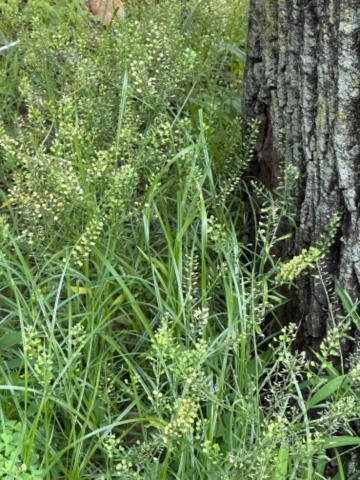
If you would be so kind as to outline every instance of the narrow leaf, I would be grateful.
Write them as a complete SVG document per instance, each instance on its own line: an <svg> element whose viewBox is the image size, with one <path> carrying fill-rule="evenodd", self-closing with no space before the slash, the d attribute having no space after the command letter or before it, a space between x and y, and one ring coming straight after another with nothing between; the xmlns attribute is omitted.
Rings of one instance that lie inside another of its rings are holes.
<svg viewBox="0 0 360 480"><path fill-rule="evenodd" d="M337 283L336 286L336 292L340 299L347 314L353 319L356 324L359 329L360 327L360 316L357 312L358 308L357 310L358 305L355 303L353 301L347 292Z"/></svg>
<svg viewBox="0 0 360 480"><path fill-rule="evenodd" d="M220 44L223 49L232 53L243 62L247 61L246 60L246 53L235 46L224 42L224 43Z"/></svg>
<svg viewBox="0 0 360 480"><path fill-rule="evenodd" d="M20 41L15 41L13 42L12 42L6 45L0 47L0 53L1 53L6 50L12 47L17 45L19 42Z"/></svg>
<svg viewBox="0 0 360 480"><path fill-rule="evenodd" d="M360 437L354 436L335 436L331 437L326 437L324 441L324 448L326 449L342 447L351 446L360 446Z"/></svg>

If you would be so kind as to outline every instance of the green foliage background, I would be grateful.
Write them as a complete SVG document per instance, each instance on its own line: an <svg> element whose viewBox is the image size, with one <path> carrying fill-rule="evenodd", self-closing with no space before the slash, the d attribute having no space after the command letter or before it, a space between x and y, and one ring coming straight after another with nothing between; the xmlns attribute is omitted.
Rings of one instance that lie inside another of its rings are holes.
<svg viewBox="0 0 360 480"><path fill-rule="evenodd" d="M353 323L360 325L355 303L338 287L347 315L332 312L335 325L311 364L294 346L297 326L284 326L278 317L279 308L287 301L283 293L300 274L316 273L325 284L320 263L336 230L336 217L317 244L285 263L273 257L274 247L292 234L278 235L282 220L293 221L291 192L298 176L296 170L288 166L277 190L272 193L246 174L257 135L256 123L243 135L241 125L241 86L245 54L247 1L237 1L127 2L125 19L105 28L84 9L81 1L60 2L11 0L1 5L0 45L18 39L18 44L0 53L0 154L1 158L0 343L0 471L3 479L234 479L324 479L330 459L338 464L337 478L355 478L343 452L345 447L358 448L360 441L352 427L358 416L359 354L354 355L345 373L339 345Z"/></svg>

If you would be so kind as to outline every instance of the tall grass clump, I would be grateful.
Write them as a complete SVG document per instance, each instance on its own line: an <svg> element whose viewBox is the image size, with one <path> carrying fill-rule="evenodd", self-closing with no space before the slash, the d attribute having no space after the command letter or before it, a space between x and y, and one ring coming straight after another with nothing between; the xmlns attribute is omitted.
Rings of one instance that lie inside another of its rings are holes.
<svg viewBox="0 0 360 480"><path fill-rule="evenodd" d="M340 347L353 325L360 326L357 305L338 287L345 314L334 313L334 326L311 361L296 346L297 325L281 320L287 290L301 273L317 274L322 282L321 261L338 226L336 217L318 243L287 262L274 259L274 254L289 235L282 233L284 222L292 223L291 192L298 176L295 168L286 168L277 190L272 193L245 175L258 133L256 122L242 136L240 94L244 55L240 44L245 41L246 1L171 1L127 2L125 19L105 28L82 8L82 2L8 2L0 7L2 44L18 39L20 43L1 54L0 90L7 95L1 107L1 154L0 345L0 472L3 479L181 479L356 479L355 462L360 440L354 429L359 416L359 351L344 365Z"/></svg>

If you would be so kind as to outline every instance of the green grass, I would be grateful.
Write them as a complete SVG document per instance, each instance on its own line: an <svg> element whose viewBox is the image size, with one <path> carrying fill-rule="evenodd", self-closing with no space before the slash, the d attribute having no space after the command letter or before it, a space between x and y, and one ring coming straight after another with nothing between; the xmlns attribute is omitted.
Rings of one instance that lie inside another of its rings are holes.
<svg viewBox="0 0 360 480"><path fill-rule="evenodd" d="M19 39L19 43L0 54L1 173L0 336L0 477L6 479L143 479L147 480L188 479L356 479L351 463L360 444L353 425L359 414L359 356L355 354L345 372L339 347L351 324L359 327L357 307L339 285L338 294L346 313L343 317L334 311L338 324L328 335L312 363L294 348L297 327L282 317L285 293L300 273L321 275L320 262L336 229L336 218L317 245L286 263L273 257L277 244L287 239L278 235L280 224L293 221L291 192L298 173L293 168L284 169L284 179L273 194L246 174L257 133L256 123L243 136L241 125L241 86L246 38L247 1L127 2L126 19L106 29L82 9L82 2L11 1L1 6L0 46ZM339 471L331 477L326 470L331 461Z"/></svg>

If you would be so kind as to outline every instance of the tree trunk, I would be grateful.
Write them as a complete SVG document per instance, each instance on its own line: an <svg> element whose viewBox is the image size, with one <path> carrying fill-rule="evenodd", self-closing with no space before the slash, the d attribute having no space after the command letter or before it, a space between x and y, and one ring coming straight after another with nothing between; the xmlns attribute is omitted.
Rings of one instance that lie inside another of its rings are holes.
<svg viewBox="0 0 360 480"><path fill-rule="evenodd" d="M250 10L247 65L245 74L244 113L246 120L256 117L261 121L261 131L256 147L256 159L258 163L260 180L271 187L275 187L282 162L289 162L299 167L300 179L296 193L298 231L296 235L294 253L315 244L333 214L337 212L341 215L341 225L338 239L324 262L323 268L329 288L337 279L353 298L359 297L360 289L360 111L360 0L250 0ZM318 279L307 276L299 280L298 311L304 327L304 341L307 346L316 346L332 324L328 300L324 287Z"/></svg>

